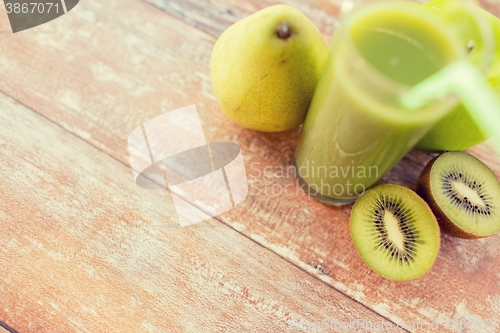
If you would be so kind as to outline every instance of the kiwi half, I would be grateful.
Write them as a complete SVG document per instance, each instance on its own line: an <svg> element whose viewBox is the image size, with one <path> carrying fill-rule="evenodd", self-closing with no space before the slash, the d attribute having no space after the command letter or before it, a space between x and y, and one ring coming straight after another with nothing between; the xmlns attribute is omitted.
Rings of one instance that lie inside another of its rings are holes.
<svg viewBox="0 0 500 333"><path fill-rule="evenodd" d="M431 160L422 172L418 179L416 189L418 194L424 198L432 209L437 218L443 232L462 238L480 238L490 236L500 232L500 212L499 208L500 190L500 182L494 173L478 159L469 154L461 152L447 152Z"/></svg>
<svg viewBox="0 0 500 333"><path fill-rule="evenodd" d="M427 204L414 192L400 185L385 184L371 188L359 197L354 206L351 214L350 225L351 234L356 248L362 259L368 266L383 277L395 280L411 280L422 276L432 267L438 254L440 246L440 229L435 217Z"/></svg>

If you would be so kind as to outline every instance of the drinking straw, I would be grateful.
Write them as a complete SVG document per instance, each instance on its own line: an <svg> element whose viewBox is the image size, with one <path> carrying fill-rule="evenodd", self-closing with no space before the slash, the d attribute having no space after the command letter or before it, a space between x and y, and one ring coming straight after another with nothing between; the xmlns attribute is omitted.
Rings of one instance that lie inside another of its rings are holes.
<svg viewBox="0 0 500 333"><path fill-rule="evenodd" d="M486 81L482 73L467 60L461 60L450 64L444 68L413 87L409 92L402 96L402 102L404 106L410 109L414 109L422 107L451 93L455 93L461 101L473 119L493 141L493 146L500 157L500 97L490 85Z"/></svg>

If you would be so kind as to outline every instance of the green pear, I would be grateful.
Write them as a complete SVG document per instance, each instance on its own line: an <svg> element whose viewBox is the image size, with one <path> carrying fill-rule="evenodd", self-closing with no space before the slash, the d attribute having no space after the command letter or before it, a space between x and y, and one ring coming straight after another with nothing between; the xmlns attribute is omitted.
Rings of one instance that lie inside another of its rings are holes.
<svg viewBox="0 0 500 333"><path fill-rule="evenodd" d="M458 151L467 149L488 139L481 129L475 122L462 104L460 104L454 109L447 116L431 128L424 138L417 144L416 149L427 151ZM484 54L484 46L477 26L465 7L458 0L435 0L423 4L449 24L455 25L460 27L459 31L464 47L468 47L471 51L469 55L471 61L478 63ZM492 26L496 42L497 50L491 66L488 71L486 77L490 84L500 93L500 20L491 14L480 8L480 14L484 15L484 19Z"/></svg>
<svg viewBox="0 0 500 333"><path fill-rule="evenodd" d="M216 96L223 111L230 119L244 127L265 132L273 132L289 130L301 124L304 120L320 75L328 55L328 45L318 29L302 12L288 5L275 5L264 9L232 25L218 39L214 47L211 60L211 79Z"/></svg>

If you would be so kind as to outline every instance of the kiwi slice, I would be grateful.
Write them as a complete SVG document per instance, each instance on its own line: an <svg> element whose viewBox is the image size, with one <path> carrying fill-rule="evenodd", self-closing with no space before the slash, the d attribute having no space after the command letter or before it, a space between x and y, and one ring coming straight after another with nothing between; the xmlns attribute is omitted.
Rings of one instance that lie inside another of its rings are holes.
<svg viewBox="0 0 500 333"><path fill-rule="evenodd" d="M500 213L499 209L500 189L500 182L494 173L481 161L469 154L461 152L447 152L431 160L419 177L416 188L418 194L427 201L437 218L443 232L462 238L480 238L490 236L500 232Z"/></svg>
<svg viewBox="0 0 500 333"><path fill-rule="evenodd" d="M403 186L391 184L385 184L371 188L360 196L353 207L350 223L351 234L356 248L362 259L369 267L382 276L394 280L410 280L418 278L425 274L433 265L438 254L440 246L440 229L435 217L427 204L414 192Z"/></svg>

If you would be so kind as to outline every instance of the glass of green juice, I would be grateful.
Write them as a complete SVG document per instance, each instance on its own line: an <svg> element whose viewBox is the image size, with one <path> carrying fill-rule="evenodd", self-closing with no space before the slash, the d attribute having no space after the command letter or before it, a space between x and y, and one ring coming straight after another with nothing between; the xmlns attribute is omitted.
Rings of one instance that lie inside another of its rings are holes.
<svg viewBox="0 0 500 333"><path fill-rule="evenodd" d="M351 11L342 18L335 35L329 57L318 84L297 145L294 162L299 182L306 192L318 200L331 205L342 205L354 202L361 193L378 182L408 151L412 149L431 127L458 104L458 97L449 94L419 109L406 109L400 100L413 86L436 73L453 62L467 58L467 50L458 36L459 30L444 22L417 3L404 1L370 1Z"/></svg>

